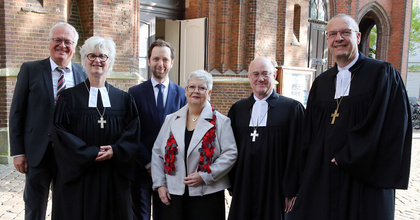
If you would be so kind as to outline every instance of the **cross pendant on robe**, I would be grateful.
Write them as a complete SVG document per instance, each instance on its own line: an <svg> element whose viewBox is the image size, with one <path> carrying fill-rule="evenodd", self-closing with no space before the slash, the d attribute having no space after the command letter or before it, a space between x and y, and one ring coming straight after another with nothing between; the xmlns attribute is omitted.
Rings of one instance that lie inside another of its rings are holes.
<svg viewBox="0 0 420 220"><path fill-rule="evenodd" d="M104 127L105 122L106 124L106 120L103 120L105 119L101 116L100 120L98 120L98 124L102 124L101 125L102 130Z"/></svg>
<svg viewBox="0 0 420 220"><path fill-rule="evenodd" d="M339 118L339 114L338 111L337 113L338 109L335 109L334 113L331 114L332 119L331 124L334 124L335 122L335 120L338 116Z"/></svg>
<svg viewBox="0 0 420 220"><path fill-rule="evenodd" d="M253 133L250 133L250 136L252 136L252 142L255 142L256 137L257 137L260 135L258 134L256 129L254 129Z"/></svg>

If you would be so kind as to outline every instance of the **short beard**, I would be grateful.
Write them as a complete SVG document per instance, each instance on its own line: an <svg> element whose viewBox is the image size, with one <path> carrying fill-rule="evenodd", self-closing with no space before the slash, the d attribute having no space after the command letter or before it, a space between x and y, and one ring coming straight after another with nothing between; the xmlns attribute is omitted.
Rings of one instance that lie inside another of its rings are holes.
<svg viewBox="0 0 420 220"><path fill-rule="evenodd" d="M157 71L153 70L152 72L153 76L157 79L165 79L167 76L169 71L165 72L162 73L164 74L159 74Z"/></svg>

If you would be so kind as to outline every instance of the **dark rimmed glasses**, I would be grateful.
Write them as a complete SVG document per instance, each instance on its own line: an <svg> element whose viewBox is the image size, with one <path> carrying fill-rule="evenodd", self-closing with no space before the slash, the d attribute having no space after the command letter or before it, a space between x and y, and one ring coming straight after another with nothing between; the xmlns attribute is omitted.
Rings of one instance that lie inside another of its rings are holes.
<svg viewBox="0 0 420 220"><path fill-rule="evenodd" d="M103 54L97 55L93 53L91 53L87 54L87 56L88 60L93 61L95 61L96 58L99 58L99 61L102 62L103 62L107 61L109 57L105 54Z"/></svg>

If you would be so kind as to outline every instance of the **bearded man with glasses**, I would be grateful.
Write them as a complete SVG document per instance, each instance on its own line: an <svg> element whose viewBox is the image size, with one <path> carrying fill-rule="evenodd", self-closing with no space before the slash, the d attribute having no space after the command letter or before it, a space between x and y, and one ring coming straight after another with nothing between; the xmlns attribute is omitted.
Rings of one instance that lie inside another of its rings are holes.
<svg viewBox="0 0 420 220"><path fill-rule="evenodd" d="M57 167L51 142L51 130L53 122L53 115L56 101L60 94L64 89L72 87L86 79L87 75L82 70L82 66L70 62L74 54L78 39L78 34L74 27L66 23L58 23L50 29L49 38L50 42L49 45L50 57L43 60L28 62L23 63L21 67L18 75L10 110L9 122L10 148L11 156L13 157L15 169L20 172L26 174L26 182L24 191L25 211L25 219L45 219L50 184L55 182L57 171Z"/></svg>

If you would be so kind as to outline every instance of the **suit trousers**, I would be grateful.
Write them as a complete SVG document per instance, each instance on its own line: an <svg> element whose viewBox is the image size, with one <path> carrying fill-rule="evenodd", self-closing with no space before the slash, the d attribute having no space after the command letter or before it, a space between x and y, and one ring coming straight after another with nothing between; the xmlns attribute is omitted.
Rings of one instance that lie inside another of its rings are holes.
<svg viewBox="0 0 420 220"><path fill-rule="evenodd" d="M41 162L38 166L34 167L28 167L26 175L26 180L24 192L25 210L25 220L45 220L49 193L50 185L53 190L53 185L56 179L57 173L57 166L56 161L54 155L53 149L50 142L46 152Z"/></svg>
<svg viewBox="0 0 420 220"><path fill-rule="evenodd" d="M158 192L153 192L152 187L152 179L148 172L145 168L141 167L141 165L137 164L136 171L136 177L135 181L131 184L131 191L133 203L133 210L136 220L150 220L151 214L152 200L153 202L153 220L162 220L162 208L164 205L161 201L159 197Z"/></svg>

